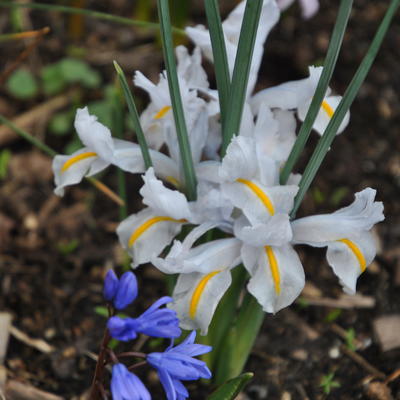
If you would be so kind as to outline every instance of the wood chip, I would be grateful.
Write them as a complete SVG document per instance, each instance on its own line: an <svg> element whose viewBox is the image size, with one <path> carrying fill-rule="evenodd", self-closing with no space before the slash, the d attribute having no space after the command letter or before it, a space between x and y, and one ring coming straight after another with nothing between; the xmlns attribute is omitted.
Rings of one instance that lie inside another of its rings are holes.
<svg viewBox="0 0 400 400"><path fill-rule="evenodd" d="M52 352L56 349L54 347L50 345L45 341L41 339L33 339L31 338L26 334L20 330L13 326L11 326L10 329L10 333L11 333L13 337L29 346L34 348L42 352L47 354Z"/></svg>
<svg viewBox="0 0 400 400"><path fill-rule="evenodd" d="M19 382L14 380L9 380L6 386L5 392L7 400L64 400L64 398L38 389L30 385Z"/></svg>
<svg viewBox="0 0 400 400"><path fill-rule="evenodd" d="M12 317L11 314L5 312L1 312L0 315L0 365L3 365L5 358L8 345L9 337L10 333L11 321Z"/></svg>
<svg viewBox="0 0 400 400"><path fill-rule="evenodd" d="M393 400L393 398L390 389L384 383L380 382L373 382L368 385L366 392L366 394L370 400Z"/></svg>
<svg viewBox="0 0 400 400"><path fill-rule="evenodd" d="M385 316L378 318L373 321L373 325L374 333L383 352L384 351L388 351L400 347L400 314L392 315Z"/></svg>

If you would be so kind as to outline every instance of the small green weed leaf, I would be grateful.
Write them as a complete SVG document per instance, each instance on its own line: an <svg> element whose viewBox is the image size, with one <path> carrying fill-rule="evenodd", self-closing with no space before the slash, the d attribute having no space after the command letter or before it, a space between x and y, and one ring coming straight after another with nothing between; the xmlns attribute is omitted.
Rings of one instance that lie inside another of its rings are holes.
<svg viewBox="0 0 400 400"><path fill-rule="evenodd" d="M57 244L57 248L60 253L64 256L66 256L70 254L76 250L79 245L79 240L77 239L72 239L71 241L65 242L60 242Z"/></svg>
<svg viewBox="0 0 400 400"><path fill-rule="evenodd" d="M342 310L337 308L329 312L325 318L324 317L324 321L330 323L335 321L339 318L342 313Z"/></svg>
<svg viewBox="0 0 400 400"><path fill-rule="evenodd" d="M54 115L51 119L49 123L49 128L50 132L56 135L61 136L66 135L71 132L71 128L73 120L73 114L69 111L65 112L61 112Z"/></svg>
<svg viewBox="0 0 400 400"><path fill-rule="evenodd" d="M221 386L206 399L211 400L234 400L237 396L243 389L253 377L255 375L252 373L244 373L239 376L235 378L229 380Z"/></svg>
<svg viewBox="0 0 400 400"><path fill-rule="evenodd" d="M44 93L50 96L61 92L65 88L66 84L61 68L59 63L55 63L47 66L43 68L41 72L41 76L43 88Z"/></svg>
<svg viewBox="0 0 400 400"><path fill-rule="evenodd" d="M103 124L108 127L111 127L113 123L112 106L112 105L111 101L106 99L107 100L100 100L92 102L88 104L88 107L90 114L97 116L98 120Z"/></svg>
<svg viewBox="0 0 400 400"><path fill-rule="evenodd" d="M5 149L0 152L0 179L4 179L7 175L8 168L9 162L11 158L11 154L10 150L6 149Z"/></svg>
<svg viewBox="0 0 400 400"><path fill-rule="evenodd" d="M335 375L334 374L333 372L329 374L323 376L320 383L320 387L322 388L324 393L328 395L331 391L334 388L338 388L342 385L339 382L334 380Z"/></svg>
<svg viewBox="0 0 400 400"><path fill-rule="evenodd" d="M349 188L347 187L340 187L336 189L331 196L330 202L334 207L338 207L343 199L349 192Z"/></svg>
<svg viewBox="0 0 400 400"><path fill-rule="evenodd" d="M356 340L356 334L354 329L353 328L349 328L346 332L346 338L345 336L346 344L346 345L349 349L353 351L357 350L357 347L355 342Z"/></svg>
<svg viewBox="0 0 400 400"><path fill-rule="evenodd" d="M95 88L99 86L101 82L101 78L98 72L94 70L84 61L72 58L66 58L60 61L60 66L62 74L66 82L73 83L79 82L84 86L88 88Z"/></svg>
<svg viewBox="0 0 400 400"><path fill-rule="evenodd" d="M20 68L15 71L10 77L7 82L7 88L12 95L17 98L22 100L29 99L33 97L37 94L38 88L37 82L34 77L29 70L24 68Z"/></svg>

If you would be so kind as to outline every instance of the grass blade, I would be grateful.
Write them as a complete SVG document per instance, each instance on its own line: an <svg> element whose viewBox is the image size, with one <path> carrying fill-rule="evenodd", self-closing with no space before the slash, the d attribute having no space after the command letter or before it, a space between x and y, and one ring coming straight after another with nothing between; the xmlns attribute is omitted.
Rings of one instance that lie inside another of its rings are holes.
<svg viewBox="0 0 400 400"><path fill-rule="evenodd" d="M141 126L138 112L130 89L124 73L121 68L115 60L114 62L114 66L117 72L118 78L124 93L124 94L129 110L141 150L146 170L147 169L152 166L151 156L150 155L148 146L145 137L144 133Z"/></svg>
<svg viewBox="0 0 400 400"><path fill-rule="evenodd" d="M217 87L219 95L219 101L220 105L222 126L224 126L224 119L226 115L226 110L229 97L230 85L230 76L224 36L217 0L205 0L205 7L212 46Z"/></svg>
<svg viewBox="0 0 400 400"><path fill-rule="evenodd" d="M20 136L30 143L34 146L41 150L45 153L51 157L53 157L58 154L55 151L44 143L27 132L17 126L11 121L4 117L5 116L0 115L0 123L1 123L7 126Z"/></svg>
<svg viewBox="0 0 400 400"><path fill-rule="evenodd" d="M116 84L113 88L112 95L112 131L115 132L115 136L122 140L124 139L124 127L125 129L124 108L123 95L121 91L120 85ZM127 199L127 195L125 173L122 169L118 168L117 172L118 186L118 192L119 196L123 199L125 204L119 208L119 216L121 221L125 219L128 215L127 205L128 203Z"/></svg>
<svg viewBox="0 0 400 400"><path fill-rule="evenodd" d="M151 22L136 20L102 12L91 10L52 4L40 3L22 3L6 1L0 1L0 7L11 8L27 8L51 11L55 11L72 14L79 14L99 19L122 24L140 27L144 28L159 29L159 24ZM172 27L174 33L182 35L186 35L184 30Z"/></svg>
<svg viewBox="0 0 400 400"><path fill-rule="evenodd" d="M382 20L367 52L357 70L342 99L335 112L317 146L310 160L307 165L299 185L299 191L295 199L294 207L291 213L291 218L294 218L297 211L321 164L331 145L335 137L337 131L346 113L349 109L355 98L371 67L394 16L400 4L400 0L392 0Z"/></svg>
<svg viewBox="0 0 400 400"><path fill-rule="evenodd" d="M233 136L238 134L242 117L242 113L246 96L246 92L257 31L259 23L263 0L247 0L246 6L243 18L233 73L226 115L230 117L226 119L223 133L222 156L224 156L227 148Z"/></svg>
<svg viewBox="0 0 400 400"><path fill-rule="evenodd" d="M292 170L305 146L311 132L313 124L319 111L335 67L352 7L353 0L342 0L339 9L329 46L324 64L324 67L317 86L315 93L304 121L301 127L296 141L281 173L280 181L282 185L286 183Z"/></svg>
<svg viewBox="0 0 400 400"><path fill-rule="evenodd" d="M196 188L197 184L186 123L183 108L178 79L172 36L169 8L168 0L158 0L158 10L160 23L164 57L166 68L171 101L180 150L185 180L187 195L190 201L196 199Z"/></svg>

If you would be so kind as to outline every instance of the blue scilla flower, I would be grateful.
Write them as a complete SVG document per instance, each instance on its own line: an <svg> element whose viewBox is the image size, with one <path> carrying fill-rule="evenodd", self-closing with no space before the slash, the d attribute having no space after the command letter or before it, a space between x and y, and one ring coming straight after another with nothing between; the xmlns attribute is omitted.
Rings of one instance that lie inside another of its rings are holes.
<svg viewBox="0 0 400 400"><path fill-rule="evenodd" d="M109 270L105 278L103 292L104 298L108 301L113 301L114 307L119 310L120 310L126 307L135 300L138 294L138 287L136 278L133 272L125 272L119 280L113 270Z"/></svg>
<svg viewBox="0 0 400 400"><path fill-rule="evenodd" d="M118 363L113 366L112 370L111 387L111 391L113 400L151 400L151 396L147 389L142 382L136 375L132 373L121 363Z"/></svg>
<svg viewBox="0 0 400 400"><path fill-rule="evenodd" d="M178 319L175 311L167 308L160 309L160 307L172 301L172 298L165 296L158 300L141 315L137 318L121 318L116 316L109 319L107 326L112 337L121 341L127 341L135 339L138 333L142 333L153 337L176 338L181 335L181 330L179 327L179 319Z"/></svg>
<svg viewBox="0 0 400 400"><path fill-rule="evenodd" d="M209 352L212 348L208 346L194 343L196 332L192 331L183 342L175 347L171 344L163 353L156 352L148 354L147 359L148 363L157 369L159 377L167 396L168 400L185 400L190 395L184 386L181 381L192 380L196 380L202 378L211 378L211 372L203 361L193 358L194 357Z"/></svg>

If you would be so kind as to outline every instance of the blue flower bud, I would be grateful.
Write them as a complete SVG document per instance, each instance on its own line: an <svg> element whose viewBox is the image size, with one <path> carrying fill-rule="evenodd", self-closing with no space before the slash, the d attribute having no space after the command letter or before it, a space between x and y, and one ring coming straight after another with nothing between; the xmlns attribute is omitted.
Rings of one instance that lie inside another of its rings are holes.
<svg viewBox="0 0 400 400"><path fill-rule="evenodd" d="M119 281L118 287L114 299L114 305L116 309L120 310L126 307L136 299L138 292L138 288L137 281L135 275L131 272L125 272L121 277Z"/></svg>
<svg viewBox="0 0 400 400"><path fill-rule="evenodd" d="M104 298L108 301L111 301L114 297L117 291L119 281L115 273L111 268L107 273L104 280L103 294Z"/></svg>

